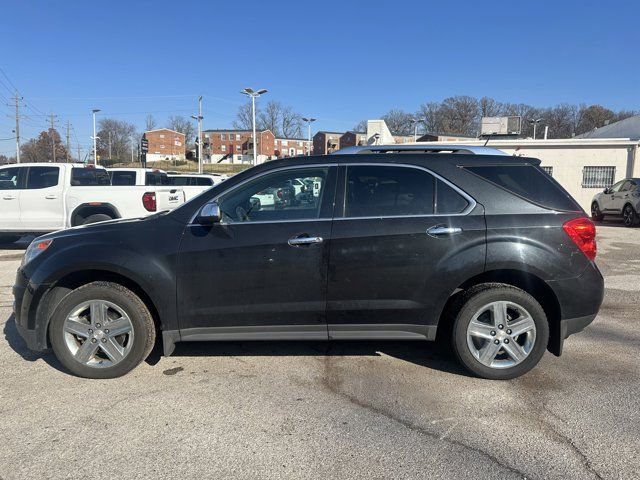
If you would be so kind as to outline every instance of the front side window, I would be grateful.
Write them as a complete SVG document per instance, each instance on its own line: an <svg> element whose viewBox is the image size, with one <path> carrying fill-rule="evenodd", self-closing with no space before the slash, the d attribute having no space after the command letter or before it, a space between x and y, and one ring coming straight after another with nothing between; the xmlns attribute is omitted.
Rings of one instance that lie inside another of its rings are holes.
<svg viewBox="0 0 640 480"><path fill-rule="evenodd" d="M136 184L136 171L114 171L110 173L112 185L117 186L132 186Z"/></svg>
<svg viewBox="0 0 640 480"><path fill-rule="evenodd" d="M230 223L260 221L278 221L312 219L320 218L320 213L328 172L328 167L318 167L289 170L261 176L234 190L224 195L218 200L224 221ZM301 181L306 185L305 180L312 182L315 188L295 188L294 182Z"/></svg>
<svg viewBox="0 0 640 480"><path fill-rule="evenodd" d="M20 166L11 168L0 169L0 190L15 190L19 188L19 183L20 171L23 170Z"/></svg>
<svg viewBox="0 0 640 480"><path fill-rule="evenodd" d="M106 170L97 168L89 168L77 167L72 169L71 184L73 186L107 186L111 185L111 180Z"/></svg>
<svg viewBox="0 0 640 480"><path fill-rule="evenodd" d="M40 189L52 187L58 184L59 172L59 167L30 167L27 176L27 189Z"/></svg>
<svg viewBox="0 0 640 480"><path fill-rule="evenodd" d="M434 213L434 200L435 178L424 170L406 167L384 166L363 166L348 166L347 176L346 207L345 216L350 217L368 217L391 216L420 215L429 215Z"/></svg>

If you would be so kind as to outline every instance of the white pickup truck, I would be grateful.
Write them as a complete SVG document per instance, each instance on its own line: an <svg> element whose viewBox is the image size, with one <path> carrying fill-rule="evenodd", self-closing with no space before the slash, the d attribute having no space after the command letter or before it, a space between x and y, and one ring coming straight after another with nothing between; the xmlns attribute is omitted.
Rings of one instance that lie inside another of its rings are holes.
<svg viewBox="0 0 640 480"><path fill-rule="evenodd" d="M168 173L169 184L180 187L184 190L187 201L189 200L215 185L217 185L227 179L227 175L219 174L218 173L204 174L189 173L185 174L178 174Z"/></svg>
<svg viewBox="0 0 640 480"><path fill-rule="evenodd" d="M181 187L169 186L112 186L108 173L105 168L74 164L32 163L0 166L0 236L3 241L15 240L25 233L36 233L53 231L74 226L119 218L133 218L147 216L159 211L172 209L184 203L185 195Z"/></svg>

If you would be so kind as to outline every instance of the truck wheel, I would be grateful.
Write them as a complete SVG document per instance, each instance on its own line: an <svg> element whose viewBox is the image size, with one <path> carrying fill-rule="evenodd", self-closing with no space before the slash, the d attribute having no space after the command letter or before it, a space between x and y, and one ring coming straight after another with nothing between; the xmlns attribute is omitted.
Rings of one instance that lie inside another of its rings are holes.
<svg viewBox="0 0 640 480"><path fill-rule="evenodd" d="M114 219L108 215L104 214L93 214L86 218L82 223L83 225L101 222L110 220Z"/></svg>
<svg viewBox="0 0 640 480"><path fill-rule="evenodd" d="M548 343L549 331L548 322L543 308L530 294L510 285L500 284L487 284L471 288L461 299L461 307L454 322L452 336L453 350L460 363L470 372L482 378L501 380L511 379L522 375L532 369L541 359Z"/></svg>
<svg viewBox="0 0 640 480"><path fill-rule="evenodd" d="M148 356L155 342L155 326L149 310L139 297L126 288L118 284L109 282L93 282L76 289L67 294L54 311L49 329L50 341L57 358L70 372L80 377L101 379L118 377L126 374L137 366Z"/></svg>

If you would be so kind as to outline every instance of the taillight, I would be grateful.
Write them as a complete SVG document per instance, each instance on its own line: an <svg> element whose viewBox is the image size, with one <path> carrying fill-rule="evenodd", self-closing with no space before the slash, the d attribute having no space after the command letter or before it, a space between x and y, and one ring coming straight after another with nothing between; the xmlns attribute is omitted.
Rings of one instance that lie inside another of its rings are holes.
<svg viewBox="0 0 640 480"><path fill-rule="evenodd" d="M592 221L585 217L581 217L568 221L563 224L563 229L573 241L576 245L590 260L594 260L597 252L596 241L596 231L595 226Z"/></svg>
<svg viewBox="0 0 640 480"><path fill-rule="evenodd" d="M155 212L157 208L156 196L155 192L146 192L143 194L142 201L143 205L146 210L150 212Z"/></svg>

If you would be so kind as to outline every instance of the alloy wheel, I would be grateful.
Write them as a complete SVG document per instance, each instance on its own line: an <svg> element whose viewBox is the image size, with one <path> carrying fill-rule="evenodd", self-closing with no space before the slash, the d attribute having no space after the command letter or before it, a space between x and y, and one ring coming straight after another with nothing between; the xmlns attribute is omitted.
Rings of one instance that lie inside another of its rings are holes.
<svg viewBox="0 0 640 480"><path fill-rule="evenodd" d="M488 304L479 309L474 315L467 328L467 344L470 351L477 360L484 365L492 368L501 369L513 367L523 362L530 354L535 344L536 338L536 327L533 318L522 306L510 301L497 301Z"/></svg>
<svg viewBox="0 0 640 480"><path fill-rule="evenodd" d="M630 205L627 205L624 210L623 213L623 221L626 226L631 226L633 223L635 215L635 213Z"/></svg>
<svg viewBox="0 0 640 480"><path fill-rule="evenodd" d="M88 366L99 368L110 367L119 363L128 355L133 346L134 335L133 326L130 318L122 308L111 302L103 300L90 300L82 303L73 308L65 320L63 327L65 344L76 361Z"/></svg>

